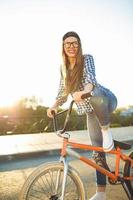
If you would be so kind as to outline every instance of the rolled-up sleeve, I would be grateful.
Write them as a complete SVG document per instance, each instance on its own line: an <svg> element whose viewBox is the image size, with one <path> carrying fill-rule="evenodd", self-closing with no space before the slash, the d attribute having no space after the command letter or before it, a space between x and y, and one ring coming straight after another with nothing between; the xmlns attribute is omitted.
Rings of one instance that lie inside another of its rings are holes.
<svg viewBox="0 0 133 200"><path fill-rule="evenodd" d="M64 104L67 100L67 95L64 95L65 85L64 86L64 81L61 75L59 86L58 93L56 99L58 101L58 105L60 106Z"/></svg>

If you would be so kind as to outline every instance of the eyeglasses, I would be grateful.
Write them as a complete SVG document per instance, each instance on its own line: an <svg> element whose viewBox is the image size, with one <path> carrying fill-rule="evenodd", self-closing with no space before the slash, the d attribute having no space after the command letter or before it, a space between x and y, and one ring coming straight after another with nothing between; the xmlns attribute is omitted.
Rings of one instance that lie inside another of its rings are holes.
<svg viewBox="0 0 133 200"><path fill-rule="evenodd" d="M64 47L66 48L70 48L71 46L71 45L75 48L77 48L79 45L78 41L73 41L75 42L68 42L64 43Z"/></svg>

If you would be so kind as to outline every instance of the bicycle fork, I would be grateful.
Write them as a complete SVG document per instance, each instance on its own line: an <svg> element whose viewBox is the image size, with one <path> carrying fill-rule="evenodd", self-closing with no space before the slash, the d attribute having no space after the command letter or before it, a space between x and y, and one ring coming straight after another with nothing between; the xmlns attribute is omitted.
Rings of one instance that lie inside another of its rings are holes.
<svg viewBox="0 0 133 200"><path fill-rule="evenodd" d="M61 157L60 160L60 162L62 162L64 166L63 182L62 185L61 198L60 196L59 200L64 200L65 190L66 181L67 177L68 169L68 164L67 160L63 157ZM58 184L60 177L59 178L60 174L59 172L58 176L56 186L58 189Z"/></svg>

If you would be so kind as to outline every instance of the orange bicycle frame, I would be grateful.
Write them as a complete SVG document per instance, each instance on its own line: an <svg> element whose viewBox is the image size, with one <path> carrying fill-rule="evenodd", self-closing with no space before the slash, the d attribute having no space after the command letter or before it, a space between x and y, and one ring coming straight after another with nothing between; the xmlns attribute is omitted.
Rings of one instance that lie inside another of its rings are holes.
<svg viewBox="0 0 133 200"><path fill-rule="evenodd" d="M116 150L112 150L109 152L107 152L107 153L116 155L115 172L116 173L113 173L102 167L97 164L89 159L89 158L84 157L79 154L78 159L84 162L97 170L103 174L111 178L112 180L117 181L120 176L119 172L120 164L120 160L126 161L130 161L132 166L133 166L133 160L129 157L122 153L120 148L118 146ZM93 151L104 152L102 147L98 147L90 145L82 144L74 142L69 141L69 139L67 138L63 138L63 145L61 151L61 156L65 157L67 154L67 147L72 147L74 149L81 149ZM133 177L122 177L123 179L128 180L133 180Z"/></svg>

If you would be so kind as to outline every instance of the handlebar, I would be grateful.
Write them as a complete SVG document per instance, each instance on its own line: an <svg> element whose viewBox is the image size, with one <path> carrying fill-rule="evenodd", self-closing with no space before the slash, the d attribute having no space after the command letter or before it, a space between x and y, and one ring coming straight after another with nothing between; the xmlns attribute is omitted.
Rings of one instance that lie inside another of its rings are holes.
<svg viewBox="0 0 133 200"><path fill-rule="evenodd" d="M54 131L58 131L57 126L57 119L56 121L57 116L58 116L66 112L67 112L67 113L64 124L63 129L59 131L61 135L62 134L66 131L66 127L68 123L68 119L69 120L72 109L74 102L74 100L72 100L68 109L64 109L66 110L60 112L56 114L54 110L51 112L53 116L53 119Z"/></svg>
<svg viewBox="0 0 133 200"><path fill-rule="evenodd" d="M51 112L53 116L53 120L54 130L55 131L57 132L58 131L58 134L58 135L62 136L60 135L63 134L66 130L67 125L69 120L73 105L75 102L76 101L72 100L68 109L64 109L66 110L60 112L56 114L54 110L51 111L53 112ZM56 120L57 116L61 115L61 114L65 113L66 111L67 113L64 124L63 129L59 131L58 130L57 127L57 121ZM86 93L82 95L81 98L82 99L84 99L92 96L91 95L90 93Z"/></svg>

